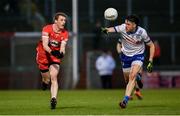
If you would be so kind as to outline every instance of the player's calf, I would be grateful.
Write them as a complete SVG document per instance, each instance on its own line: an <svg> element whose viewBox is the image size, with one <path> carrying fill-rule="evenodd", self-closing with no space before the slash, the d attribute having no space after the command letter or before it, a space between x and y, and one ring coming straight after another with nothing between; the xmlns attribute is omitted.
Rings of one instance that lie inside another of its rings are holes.
<svg viewBox="0 0 180 116"><path fill-rule="evenodd" d="M49 82L48 84L44 82L42 82L42 90L47 90L49 86Z"/></svg>
<svg viewBox="0 0 180 116"><path fill-rule="evenodd" d="M138 73L136 77L136 80L138 87L142 89L143 88L142 77L140 73Z"/></svg>
<svg viewBox="0 0 180 116"><path fill-rule="evenodd" d="M50 79L48 78L42 77L42 90L44 90L48 89L50 83Z"/></svg>

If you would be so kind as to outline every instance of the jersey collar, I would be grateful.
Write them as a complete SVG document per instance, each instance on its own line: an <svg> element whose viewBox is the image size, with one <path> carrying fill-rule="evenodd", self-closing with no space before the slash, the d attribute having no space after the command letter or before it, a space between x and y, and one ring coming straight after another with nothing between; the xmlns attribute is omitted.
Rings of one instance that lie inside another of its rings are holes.
<svg viewBox="0 0 180 116"><path fill-rule="evenodd" d="M136 31L130 32L126 32L128 35L136 33L138 29L138 25L135 30Z"/></svg>

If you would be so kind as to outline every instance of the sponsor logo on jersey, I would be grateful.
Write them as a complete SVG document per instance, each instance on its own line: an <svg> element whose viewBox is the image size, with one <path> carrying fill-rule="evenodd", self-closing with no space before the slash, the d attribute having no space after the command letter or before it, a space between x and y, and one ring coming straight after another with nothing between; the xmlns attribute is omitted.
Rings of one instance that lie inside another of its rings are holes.
<svg viewBox="0 0 180 116"><path fill-rule="evenodd" d="M50 43L49 41L50 46L57 47L59 47L59 42L55 40L50 39Z"/></svg>

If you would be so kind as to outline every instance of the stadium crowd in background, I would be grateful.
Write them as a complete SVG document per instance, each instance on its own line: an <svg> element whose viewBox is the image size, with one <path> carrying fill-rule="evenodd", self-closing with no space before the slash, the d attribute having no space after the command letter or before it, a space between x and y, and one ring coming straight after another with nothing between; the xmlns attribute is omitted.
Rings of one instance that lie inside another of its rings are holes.
<svg viewBox="0 0 180 116"><path fill-rule="evenodd" d="M51 109L55 109L56 107L57 102L58 86L58 75L60 67L60 64L62 59L65 54L66 42L67 44L69 34L65 27L67 20L67 16L66 14L62 12L59 12L55 14L54 18L54 22L55 23L44 26L42 32L42 37L40 40L36 49L37 51L36 59L39 69L41 73L42 79L42 84L43 90L46 90L48 87L48 85L51 85L50 89L51 93L51 102L50 100Z"/></svg>

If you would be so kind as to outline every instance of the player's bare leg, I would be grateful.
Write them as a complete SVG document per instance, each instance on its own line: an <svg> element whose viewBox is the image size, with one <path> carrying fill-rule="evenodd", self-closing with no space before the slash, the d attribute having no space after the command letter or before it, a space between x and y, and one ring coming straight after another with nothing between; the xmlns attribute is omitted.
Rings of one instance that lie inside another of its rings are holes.
<svg viewBox="0 0 180 116"><path fill-rule="evenodd" d="M53 64L51 65L50 66L51 83L51 109L55 109L56 107L57 101L56 98L57 100L58 86L58 79L57 79L59 71L59 65L57 64Z"/></svg>
<svg viewBox="0 0 180 116"><path fill-rule="evenodd" d="M123 75L126 83L128 83L129 79L129 72L123 72Z"/></svg>
<svg viewBox="0 0 180 116"><path fill-rule="evenodd" d="M137 87L136 86L134 93L139 100L142 100L143 98L143 97L139 88Z"/></svg>
<svg viewBox="0 0 180 116"><path fill-rule="evenodd" d="M121 108L126 108L127 102L128 104L129 97L131 94L135 86L136 82L136 76L139 71L141 67L141 66L137 64L133 64L135 65L132 65L129 76L129 81L126 87L125 96L122 102L119 103L121 104L119 104Z"/></svg>
<svg viewBox="0 0 180 116"><path fill-rule="evenodd" d="M144 88L143 87L142 78L142 68L141 68L136 77L137 84L140 89Z"/></svg>
<svg viewBox="0 0 180 116"><path fill-rule="evenodd" d="M143 97L140 90L141 89L143 88L142 77L141 73L142 75L142 68L141 68L136 77L136 85L134 93L140 101L141 100L142 100Z"/></svg>
<svg viewBox="0 0 180 116"><path fill-rule="evenodd" d="M50 82L50 75L49 71L47 72L41 72L42 80L42 89L45 90L46 90Z"/></svg>
<svg viewBox="0 0 180 116"><path fill-rule="evenodd" d="M131 95L132 92L135 86L136 80L136 76L139 71L141 67L138 65L134 64L131 69L129 76L129 81L127 85L125 95L127 95L127 96Z"/></svg>
<svg viewBox="0 0 180 116"><path fill-rule="evenodd" d="M123 74L125 80L126 86L128 84L129 80L129 76L130 72L128 71L124 71ZM129 96L129 100L132 100L134 98L131 96Z"/></svg>

